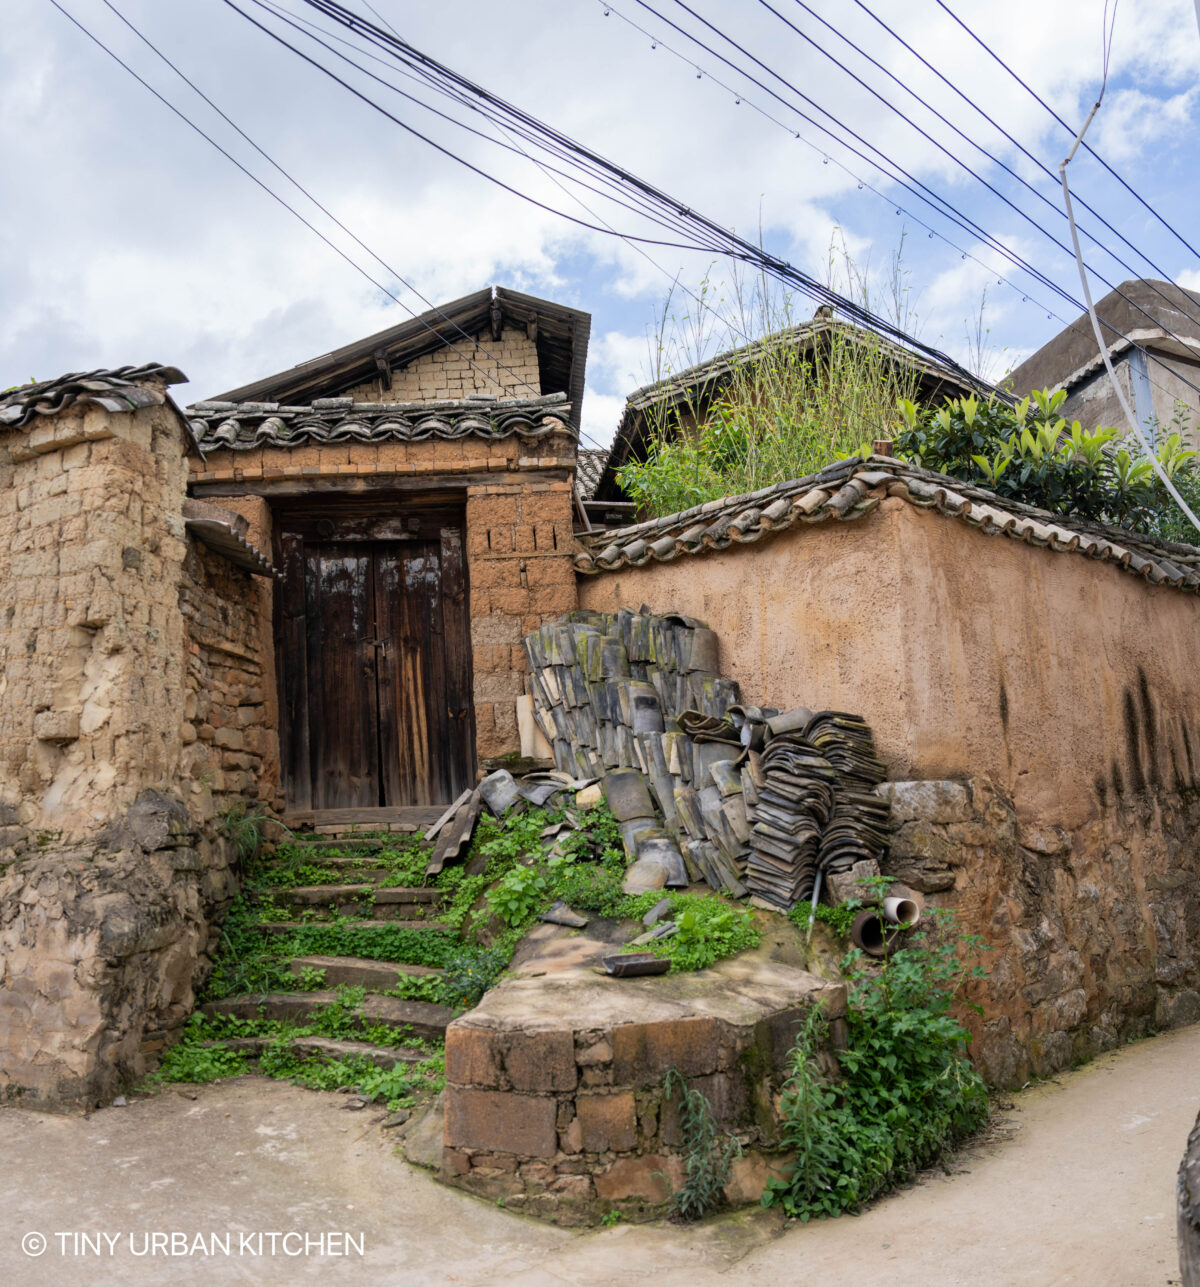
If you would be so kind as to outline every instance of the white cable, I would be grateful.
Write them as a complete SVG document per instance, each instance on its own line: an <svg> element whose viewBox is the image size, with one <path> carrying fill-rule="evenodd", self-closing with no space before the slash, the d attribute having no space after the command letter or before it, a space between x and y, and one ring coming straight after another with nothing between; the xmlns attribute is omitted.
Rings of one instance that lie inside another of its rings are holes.
<svg viewBox="0 0 1200 1287"><path fill-rule="evenodd" d="M1105 74L1099 95L1067 155L1059 166L1059 171L1073 247L1087 309L1100 353L1116 395L1131 430L1142 446L1151 465L1168 492L1199 533L1200 521L1180 494L1162 466L1136 419L1117 378L1093 303L1075 222L1066 171L1101 104L1106 83L1108 58L1105 54ZM1200 0L1196 0L1199 22L1200 18Z"/></svg>

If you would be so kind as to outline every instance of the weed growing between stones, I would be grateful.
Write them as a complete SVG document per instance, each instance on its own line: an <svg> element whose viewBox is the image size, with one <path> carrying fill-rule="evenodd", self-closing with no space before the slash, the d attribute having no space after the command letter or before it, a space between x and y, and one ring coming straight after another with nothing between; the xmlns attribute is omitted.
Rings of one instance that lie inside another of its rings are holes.
<svg viewBox="0 0 1200 1287"><path fill-rule="evenodd" d="M815 920L826 925L834 934L843 939L848 936L854 920L862 906L861 900L851 899L837 905L817 904ZM800 930L807 932L812 914L812 905L810 901L800 901L787 911L787 919Z"/></svg>
<svg viewBox="0 0 1200 1287"><path fill-rule="evenodd" d="M782 1099L786 1146L796 1152L796 1166L788 1181L771 1180L762 1201L800 1219L853 1212L939 1158L985 1124L989 1109L986 1086L965 1055L969 1033L948 1013L966 978L984 976L981 966L970 963L983 945L976 936L952 933L952 913L934 911L934 930L917 936L874 968L856 948L841 964L850 987L847 1047L836 1054L841 1078L828 1080L817 1065L817 1054L826 1024L819 1008L811 1012L791 1054L791 1071Z"/></svg>
<svg viewBox="0 0 1200 1287"><path fill-rule="evenodd" d="M676 1087L680 1096L678 1109L683 1150L684 1178L682 1186L672 1194L669 1207L671 1217L683 1221L697 1220L721 1204L733 1162L742 1152L740 1140L717 1130L708 1100L701 1092L689 1087L684 1077L675 1069L669 1069L664 1079L664 1090L669 1098Z"/></svg>

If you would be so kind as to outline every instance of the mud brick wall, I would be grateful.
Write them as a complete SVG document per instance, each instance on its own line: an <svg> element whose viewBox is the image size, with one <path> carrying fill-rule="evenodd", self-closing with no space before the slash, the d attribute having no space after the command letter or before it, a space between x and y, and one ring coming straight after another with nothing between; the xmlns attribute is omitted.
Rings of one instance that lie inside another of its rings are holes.
<svg viewBox="0 0 1200 1287"><path fill-rule="evenodd" d="M181 602L195 565L182 518L188 440L179 414L167 403L120 414L79 406L0 437L0 1099L56 1108L96 1106L140 1074L190 1012L194 989L207 972L214 925L234 891L228 848L213 825L213 795L189 779L182 738L189 658Z"/></svg>
<svg viewBox="0 0 1200 1287"><path fill-rule="evenodd" d="M467 554L472 638L477 754L481 760L520 750L515 703L524 691L525 654L521 642L524 635L577 606L576 579L571 560L573 541L572 484L568 481L541 482L524 479L467 489Z"/></svg>
<svg viewBox="0 0 1200 1287"><path fill-rule="evenodd" d="M454 348L444 347L417 359L405 367L392 372L390 388L385 388L381 379L377 378L348 390L342 395L365 401L426 401L442 399L462 399L477 395L500 397L536 397L542 392L536 345L521 328L504 327L499 343L492 341L489 331L473 340L454 340Z"/></svg>
<svg viewBox="0 0 1200 1287"><path fill-rule="evenodd" d="M576 441L563 425L549 418L563 430L531 443L514 436L496 441L473 438L326 446L266 447L252 451L214 451L197 464L190 479L202 496L239 511L251 521L249 539L261 549L271 549L269 499L276 487L312 486L326 495L339 489L355 495L364 482L386 495L389 481L414 505L423 493L464 501L474 689L477 757L481 760L520 752L515 703L523 691L523 635L577 605L571 480L576 460ZM271 677L264 709L265 727L274 732L278 726L273 660L265 661ZM270 585L262 581L255 587L261 631L271 629ZM269 742L262 779L276 785L279 773L277 748ZM226 497L220 490L229 485L263 487L260 495Z"/></svg>
<svg viewBox="0 0 1200 1287"><path fill-rule="evenodd" d="M965 1009L960 1017L973 1034L971 1055L991 1085L1017 1087L1033 1076L1046 1076L1152 1030L1200 1020L1200 794L1189 792L1110 800L1097 818L1074 828L1020 823L1011 801L984 778L886 783L899 827L882 868L934 905L955 910L959 928L981 936L990 949L980 957L988 977L969 983L965 996L983 1008L982 1016Z"/></svg>

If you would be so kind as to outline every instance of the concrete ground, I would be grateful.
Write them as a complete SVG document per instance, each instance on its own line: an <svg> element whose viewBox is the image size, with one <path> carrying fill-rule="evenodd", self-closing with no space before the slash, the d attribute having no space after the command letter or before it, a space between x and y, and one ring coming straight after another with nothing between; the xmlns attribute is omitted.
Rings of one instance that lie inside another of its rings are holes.
<svg viewBox="0 0 1200 1287"><path fill-rule="evenodd" d="M696 1227L642 1226L578 1233L540 1225L442 1187L398 1158L370 1111L349 1112L336 1095L316 1095L273 1080L247 1078L182 1093L173 1090L80 1120L0 1109L0 1280L6 1287L239 1284L261 1287L312 1281L368 1287L563 1287L608 1287L653 1278L657 1287L693 1287L760 1282L783 1287L860 1287L863 1282L886 1282L889 1287L1053 1287L1160 1287L1178 1281L1173 1208L1175 1172L1200 1101L1199 1026L1144 1041L1019 1095L987 1141L955 1159L951 1171L886 1198L861 1217L788 1226L771 1212L736 1213ZM344 1231L363 1243L363 1255L299 1254L301 1239L272 1244L267 1234ZM212 1236L229 1237L229 1255Z"/></svg>

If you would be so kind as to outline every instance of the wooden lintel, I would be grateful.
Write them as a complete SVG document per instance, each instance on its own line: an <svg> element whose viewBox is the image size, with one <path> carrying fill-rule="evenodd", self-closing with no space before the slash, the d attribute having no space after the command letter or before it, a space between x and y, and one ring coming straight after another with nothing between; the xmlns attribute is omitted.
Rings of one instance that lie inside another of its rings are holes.
<svg viewBox="0 0 1200 1287"><path fill-rule="evenodd" d="M209 482L194 482L189 485L189 494L199 498L258 496L270 498L300 497L318 494L358 494L382 492L435 492L462 491L469 487L493 485L518 485L522 480L533 477L542 482L565 481L570 477L569 470L555 469L483 472L438 475L425 478L393 475L364 477L330 475L294 478Z"/></svg>

